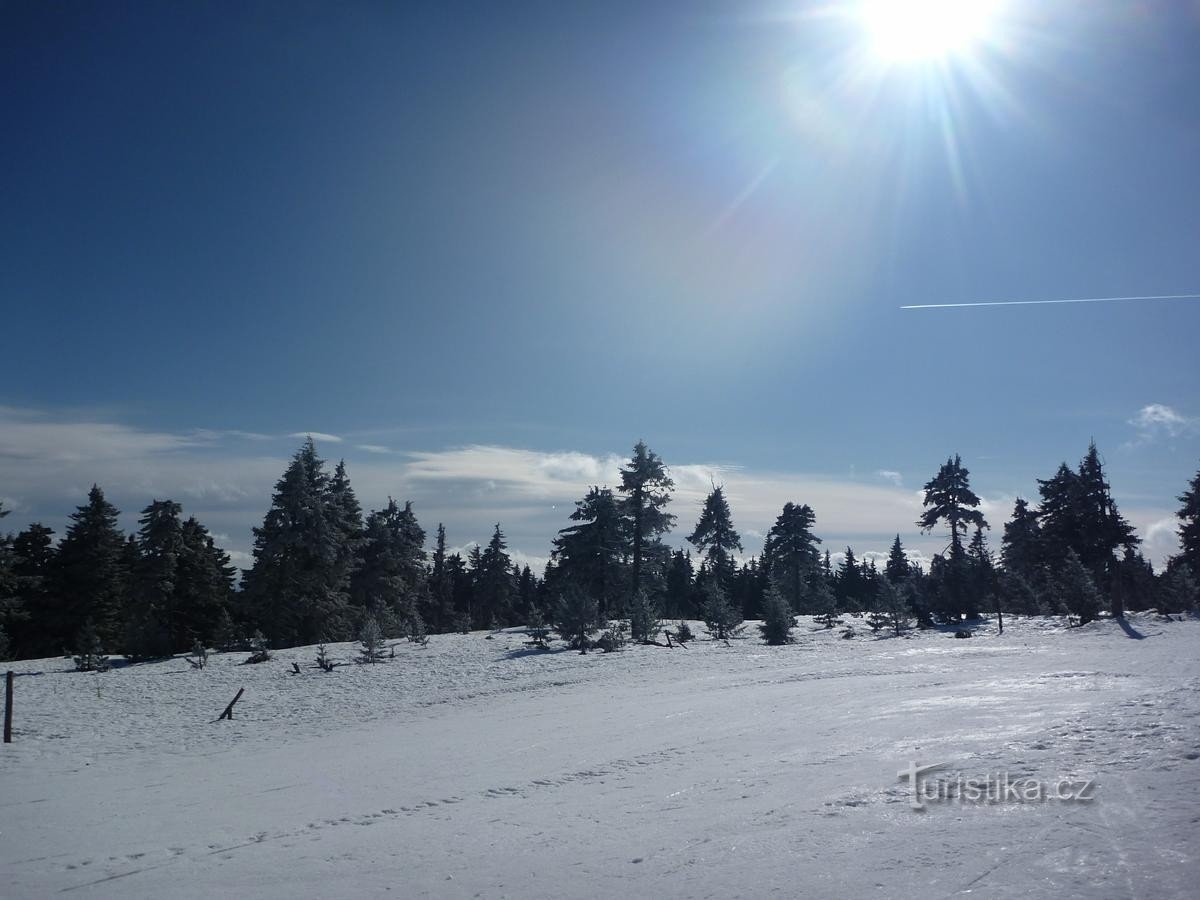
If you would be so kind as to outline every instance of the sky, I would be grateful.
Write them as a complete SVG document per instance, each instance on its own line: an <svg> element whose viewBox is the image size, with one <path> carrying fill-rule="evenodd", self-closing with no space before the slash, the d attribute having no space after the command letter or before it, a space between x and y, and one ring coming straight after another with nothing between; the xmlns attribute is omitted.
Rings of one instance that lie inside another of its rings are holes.
<svg viewBox="0 0 1200 900"><path fill-rule="evenodd" d="M680 544L712 483L724 483L749 555L786 501L813 505L825 546L884 553L896 532L920 559L942 550L944 536L917 533L921 486L953 452L969 467L997 544L1014 499L1098 442L1118 501L1157 564L1175 550L1175 499L1200 466L1200 300L901 310L913 304L1200 293L1200 3L1177 0L989 0L990 19L943 54L913 59L880 41L906 32L930 0L898 0L887 29L874 31L861 1L752 3L4 3L0 14L0 487L10 531L38 519L60 530L95 481L122 510L127 529L151 498L174 497L210 527L241 566L285 462L308 432L328 460L344 459L364 507L408 498L429 533L443 520L454 547L486 539L499 521L518 557L539 564L589 483L615 484L618 463L641 437L673 468Z"/></svg>

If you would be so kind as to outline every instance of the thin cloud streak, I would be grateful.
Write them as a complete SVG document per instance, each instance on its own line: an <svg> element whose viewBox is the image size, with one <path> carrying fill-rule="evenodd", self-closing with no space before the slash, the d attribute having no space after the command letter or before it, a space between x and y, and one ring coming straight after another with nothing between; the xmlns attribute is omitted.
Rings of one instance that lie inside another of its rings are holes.
<svg viewBox="0 0 1200 900"><path fill-rule="evenodd" d="M996 301L992 300L954 303L902 305L900 309L936 309L1027 305L1070 304L1134 301L1155 301L1200 299L1200 294L1177 294L1175 295L1157 295L1087 298L1020 300L1008 300Z"/></svg>

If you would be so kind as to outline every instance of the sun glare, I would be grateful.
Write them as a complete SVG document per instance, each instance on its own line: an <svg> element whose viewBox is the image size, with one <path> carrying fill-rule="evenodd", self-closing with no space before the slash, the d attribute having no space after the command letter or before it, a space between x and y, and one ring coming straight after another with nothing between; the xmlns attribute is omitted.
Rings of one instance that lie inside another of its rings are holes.
<svg viewBox="0 0 1200 900"><path fill-rule="evenodd" d="M987 36L995 16L998 0L862 0L860 8L861 20L875 55L889 63L899 63L942 59L967 52Z"/></svg>

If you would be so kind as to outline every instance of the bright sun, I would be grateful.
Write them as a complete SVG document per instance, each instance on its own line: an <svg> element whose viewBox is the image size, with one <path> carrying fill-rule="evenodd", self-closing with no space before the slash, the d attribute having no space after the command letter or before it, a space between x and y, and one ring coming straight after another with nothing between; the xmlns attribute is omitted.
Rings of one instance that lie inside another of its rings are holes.
<svg viewBox="0 0 1200 900"><path fill-rule="evenodd" d="M874 53L885 62L895 63L942 59L968 52L988 35L1000 0L861 0L860 15Z"/></svg>

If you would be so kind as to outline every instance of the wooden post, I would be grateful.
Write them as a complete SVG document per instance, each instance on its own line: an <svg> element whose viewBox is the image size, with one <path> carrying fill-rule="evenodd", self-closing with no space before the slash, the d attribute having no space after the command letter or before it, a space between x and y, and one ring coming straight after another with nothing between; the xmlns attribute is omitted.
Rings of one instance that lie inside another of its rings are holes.
<svg viewBox="0 0 1200 900"><path fill-rule="evenodd" d="M14 672L10 669L6 675L4 719L3 732L3 743L12 743L12 716Z"/></svg>
<svg viewBox="0 0 1200 900"><path fill-rule="evenodd" d="M244 687L239 689L236 695L220 716L217 721L220 721L226 719L232 720L233 714L233 708L236 703L244 693Z"/></svg>

